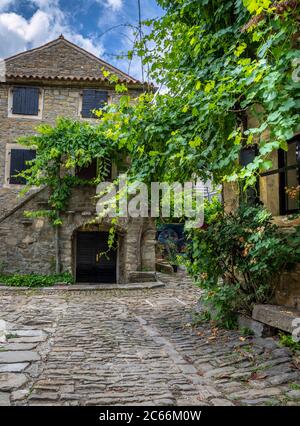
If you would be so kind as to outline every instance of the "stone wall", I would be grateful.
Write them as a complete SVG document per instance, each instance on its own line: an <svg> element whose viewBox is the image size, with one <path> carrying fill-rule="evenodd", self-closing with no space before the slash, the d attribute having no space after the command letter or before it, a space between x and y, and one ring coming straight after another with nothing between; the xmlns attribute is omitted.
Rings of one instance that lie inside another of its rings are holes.
<svg viewBox="0 0 300 426"><path fill-rule="evenodd" d="M27 219L23 216L25 211L36 210L46 206L48 198L48 189L39 192L22 205L13 213L0 223L0 272L9 273L28 273L50 274L55 272L56 258L56 234L54 229L47 218ZM130 274L142 270L144 265L151 271L155 271L155 257L153 252L155 245L153 224L147 219L122 219L117 227L118 254L117 273L119 283L125 283L129 281ZM96 224L89 224L95 220L95 206L91 200L92 188L74 188L68 209L62 216L63 224L59 231L59 253L61 271L76 274L76 255L74 251L76 246L76 231L81 230L92 231L108 231L111 225L109 219L100 222Z"/></svg>
<svg viewBox="0 0 300 426"><path fill-rule="evenodd" d="M285 272L281 275L279 283L276 289L275 300L277 304L292 308L296 308L296 309L300 310L300 263L291 271Z"/></svg>
<svg viewBox="0 0 300 426"><path fill-rule="evenodd" d="M102 68L111 69L115 74L121 78L126 76L103 61L99 61L96 57L86 52L64 39L58 39L53 42L32 51L29 51L11 58L6 61L6 74L33 76L57 76L71 78L71 77L82 78L98 78L103 77Z"/></svg>
<svg viewBox="0 0 300 426"><path fill-rule="evenodd" d="M29 220L24 218L24 210L35 210L38 206L37 202L47 201L47 193L42 193L32 199L6 219L0 223L0 263L2 272L7 273L34 273L46 274L55 272L55 233L53 228L47 219L41 218L42 219Z"/></svg>
<svg viewBox="0 0 300 426"><path fill-rule="evenodd" d="M62 116L83 120L80 117L80 111L81 95L82 91L85 86L70 87L66 85L62 86L58 85L44 86L42 82L39 84L43 91L43 109L42 120L14 117L8 117L8 102L9 88L14 85L0 84L0 217L16 205L18 201L17 196L19 189L14 185L7 187L8 182L5 182L5 169L9 166L6 163L6 153L8 144L16 143L19 137L26 135L36 134L36 128L39 124L46 123L54 124L57 117ZM109 97L112 102L117 101L120 95L116 94L113 90L105 88L109 93ZM133 90L129 92L133 98L139 95L137 91ZM98 120L90 119L89 121L96 124ZM97 86L95 87L104 88L103 86Z"/></svg>
<svg viewBox="0 0 300 426"><path fill-rule="evenodd" d="M143 231L141 239L141 269L145 271L155 271L155 265L154 260L156 257L156 226L153 220L144 220L144 224Z"/></svg>
<svg viewBox="0 0 300 426"><path fill-rule="evenodd" d="M292 308L296 308L300 310L300 264L298 264L292 270L284 272L279 278L276 290L275 297L275 301L277 304ZM282 229L282 232L289 233L295 232L295 227L300 225L300 217L293 220L283 216L279 216L274 218L274 223Z"/></svg>

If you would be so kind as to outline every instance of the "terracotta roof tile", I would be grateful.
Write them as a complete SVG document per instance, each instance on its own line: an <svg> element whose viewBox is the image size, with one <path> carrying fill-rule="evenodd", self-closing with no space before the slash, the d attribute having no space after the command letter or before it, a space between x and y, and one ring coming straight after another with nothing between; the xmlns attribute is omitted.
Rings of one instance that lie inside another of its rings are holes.
<svg viewBox="0 0 300 426"><path fill-rule="evenodd" d="M100 76L98 77L93 77L85 76L87 77L69 76L64 76L56 75L58 76L50 75L39 75L17 74L6 74L6 79L15 79L38 80L50 80L73 81L93 81L104 82L109 83L109 79ZM121 83L126 83L138 85L142 85L143 84L139 81L134 79L130 79L120 78L119 81Z"/></svg>

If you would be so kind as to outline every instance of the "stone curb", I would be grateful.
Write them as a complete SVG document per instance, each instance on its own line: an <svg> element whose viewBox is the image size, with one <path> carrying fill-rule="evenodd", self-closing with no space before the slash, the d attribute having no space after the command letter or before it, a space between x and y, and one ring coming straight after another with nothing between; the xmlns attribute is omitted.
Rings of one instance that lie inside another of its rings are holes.
<svg viewBox="0 0 300 426"><path fill-rule="evenodd" d="M2 286L0 283L0 292L3 291L39 291L45 292L50 291L92 291L123 290L152 289L156 288L165 287L165 284L159 281L155 282L143 283L133 283L120 285L114 284L80 285L68 285L64 286L62 285L58 286L46 287L22 287Z"/></svg>

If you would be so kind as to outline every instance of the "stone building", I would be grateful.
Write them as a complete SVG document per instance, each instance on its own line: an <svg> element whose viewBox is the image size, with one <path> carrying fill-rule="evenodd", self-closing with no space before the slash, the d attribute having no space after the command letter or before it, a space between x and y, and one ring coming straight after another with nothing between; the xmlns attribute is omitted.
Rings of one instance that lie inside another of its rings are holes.
<svg viewBox="0 0 300 426"><path fill-rule="evenodd" d="M96 212L93 200L95 188L83 187L73 190L68 209L63 215L64 224L57 233L47 219L29 219L24 217L24 211L41 209L47 207L48 195L48 188L33 188L31 192L24 197L19 194L25 183L16 173L26 168L26 161L35 157L35 148L27 149L17 143L19 136L34 134L36 126L43 122L53 124L58 116L63 116L96 122L90 110L98 108L104 103L116 100L118 95L114 92L114 88L103 75L103 68L113 73L128 86L130 95L134 97L144 90L140 82L61 37L41 47L21 53L0 62L0 273L29 273L50 274L58 270L72 272L78 282L110 282L123 283L154 279L154 275L147 271L155 271L155 229L150 220L141 218L124 220L117 230L118 240L117 249L112 251L108 259L98 254L106 248L110 223L104 220L96 225L89 225ZM111 168L112 178L119 174L114 163ZM93 164L87 173L93 173Z"/></svg>

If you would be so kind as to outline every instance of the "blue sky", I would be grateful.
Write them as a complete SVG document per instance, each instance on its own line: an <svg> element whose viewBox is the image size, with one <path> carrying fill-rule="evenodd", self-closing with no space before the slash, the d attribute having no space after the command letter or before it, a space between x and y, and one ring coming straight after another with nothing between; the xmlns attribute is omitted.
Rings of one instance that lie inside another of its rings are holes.
<svg viewBox="0 0 300 426"><path fill-rule="evenodd" d="M138 0L0 0L0 59L43 44L57 37L63 32L66 38L127 72L136 77L140 77L140 62L136 57L130 65L127 59L119 59L115 56L132 48L132 29L126 26L119 26L129 24L136 25L138 21ZM143 19L155 18L164 13L154 0L141 0L142 14ZM114 30L109 29L118 25Z"/></svg>

